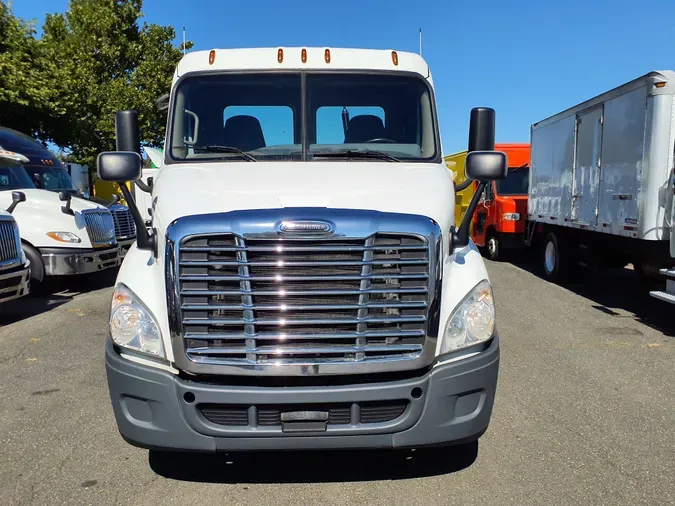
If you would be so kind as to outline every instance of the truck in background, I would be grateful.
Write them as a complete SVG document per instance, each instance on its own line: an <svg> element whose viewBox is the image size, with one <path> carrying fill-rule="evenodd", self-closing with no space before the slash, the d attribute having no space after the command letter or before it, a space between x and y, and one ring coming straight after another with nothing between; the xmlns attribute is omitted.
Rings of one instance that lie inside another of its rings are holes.
<svg viewBox="0 0 675 506"><path fill-rule="evenodd" d="M22 154L28 161L22 165L31 178L36 188L78 197L108 208L112 216L115 229L116 240L120 248L120 254L122 258L136 239L136 227L128 207L118 202L118 199L111 195L111 199L103 199L80 191L63 163L48 149L35 139L20 132L7 128L0 127L0 148Z"/></svg>
<svg viewBox="0 0 675 506"><path fill-rule="evenodd" d="M12 202L6 210L0 210L0 303L16 299L28 294L30 289L30 263L22 249L19 228L11 213L16 206L25 200L25 193L14 191L12 195ZM2 177L0 169L0 177Z"/></svg>
<svg viewBox="0 0 675 506"><path fill-rule="evenodd" d="M479 202L472 225L471 238L488 259L496 260L502 255L503 250L515 250L524 248L524 234L527 211L527 203L529 176L530 145L525 143L499 143L495 145L495 150L505 153L507 157L509 170L507 178L492 182L486 189ZM455 183L461 185L465 179L464 166L468 150L448 155L445 159L450 169L456 174ZM460 218L454 218L461 220L478 185L475 181L470 186L457 193L458 197L455 205L456 213L460 213Z"/></svg>
<svg viewBox="0 0 675 506"><path fill-rule="evenodd" d="M433 83L428 65L419 55L395 51L328 48L264 48L193 51L179 62L172 85L163 163L153 182L151 222L147 229L126 183L142 177L136 111L119 111L116 120L118 151L98 155L99 178L119 183L137 221L138 239L122 263L111 302L110 337L104 349L109 391L119 431L127 442L146 448L208 451L414 447L472 443L487 430L497 387L499 344L492 291L483 260L469 238L469 224L480 194L489 181L506 177L506 156L494 150L494 110L472 110L466 173L481 183L458 229L455 225L453 181L443 162ZM345 108L352 113L343 131L341 117Z"/></svg>
<svg viewBox="0 0 675 506"><path fill-rule="evenodd" d="M531 126L531 160L526 243L539 249L541 266L546 277L552 281L561 280L581 263L619 267L632 263L637 271L644 274L659 273L659 267L670 264L669 244L672 234L671 208L673 195L672 172L674 160L675 126L675 74L670 70L649 73L537 123ZM656 295L665 300L674 301L672 295Z"/></svg>
<svg viewBox="0 0 675 506"><path fill-rule="evenodd" d="M22 250L30 262L31 287L37 286L49 276L84 274L100 271L120 265L119 248L116 242L112 215L107 208L72 195L67 192L56 192L37 188L23 165L29 163L29 159L18 153L0 150L0 208L9 209L19 228Z"/></svg>

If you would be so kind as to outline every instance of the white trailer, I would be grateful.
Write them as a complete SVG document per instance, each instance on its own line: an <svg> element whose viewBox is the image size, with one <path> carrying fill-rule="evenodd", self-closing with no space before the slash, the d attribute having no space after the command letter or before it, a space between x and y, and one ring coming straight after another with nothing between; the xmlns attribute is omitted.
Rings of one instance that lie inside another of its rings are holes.
<svg viewBox="0 0 675 506"><path fill-rule="evenodd" d="M658 273L658 267L670 264L669 241L671 235L672 175L675 134L675 72L671 71L652 72L537 123L531 127L531 161L528 212L527 243L541 248L541 259L546 277L553 281L558 280L580 262L619 266L631 263L642 273Z"/></svg>

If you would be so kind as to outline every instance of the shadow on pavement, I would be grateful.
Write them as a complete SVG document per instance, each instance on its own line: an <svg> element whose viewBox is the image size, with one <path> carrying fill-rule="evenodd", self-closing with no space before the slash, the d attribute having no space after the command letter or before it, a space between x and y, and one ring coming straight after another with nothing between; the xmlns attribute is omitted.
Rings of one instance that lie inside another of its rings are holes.
<svg viewBox="0 0 675 506"><path fill-rule="evenodd" d="M338 451L294 452L198 454L173 452L149 451L149 464L154 472L165 478L184 481L230 484L245 484L354 482L408 479L441 475L458 472L471 466L478 456L478 441L463 446L417 450Z"/></svg>
<svg viewBox="0 0 675 506"><path fill-rule="evenodd" d="M102 272L79 276L68 276L58 277L54 280L49 280L27 296L15 300L0 304L0 326L6 325L41 314L68 302L76 295L86 293L113 286L117 275L117 269L109 269Z"/></svg>
<svg viewBox="0 0 675 506"><path fill-rule="evenodd" d="M592 308L619 319L633 319L660 332L669 337L675 337L675 325L672 318L673 306L649 296L651 290L665 290L665 281L653 281L640 277L631 268L609 269L585 268L580 266L574 278L560 285L565 288L593 302ZM514 261L513 264L538 276L543 278L536 264Z"/></svg>

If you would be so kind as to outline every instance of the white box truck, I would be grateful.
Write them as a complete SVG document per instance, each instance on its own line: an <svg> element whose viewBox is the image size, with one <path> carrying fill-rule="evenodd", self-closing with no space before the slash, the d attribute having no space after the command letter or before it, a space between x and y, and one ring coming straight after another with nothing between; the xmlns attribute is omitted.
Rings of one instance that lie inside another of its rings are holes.
<svg viewBox="0 0 675 506"><path fill-rule="evenodd" d="M454 186L443 160L433 83L428 64L418 55L396 51L323 48L266 48L200 51L187 54L178 65L171 90L164 161L153 182L151 223L147 228L126 184L120 185L137 221L138 238L124 259L114 288L105 357L109 391L119 431L128 442L145 448L207 451L406 447L473 442L488 428L497 384L499 348L492 288L481 256L469 238L469 224L486 182L506 177L506 156L494 148L494 110L480 108L472 110L466 173L482 184L460 228L454 228ZM142 177L136 112L117 112L117 151L98 155L99 178L124 183Z"/></svg>
<svg viewBox="0 0 675 506"><path fill-rule="evenodd" d="M560 280L581 262L620 267L631 263L642 273L653 274L670 263L669 242L671 235L672 180L675 133L675 73L671 71L652 72L539 122L531 126L531 161L526 242L540 248L543 273L552 281Z"/></svg>

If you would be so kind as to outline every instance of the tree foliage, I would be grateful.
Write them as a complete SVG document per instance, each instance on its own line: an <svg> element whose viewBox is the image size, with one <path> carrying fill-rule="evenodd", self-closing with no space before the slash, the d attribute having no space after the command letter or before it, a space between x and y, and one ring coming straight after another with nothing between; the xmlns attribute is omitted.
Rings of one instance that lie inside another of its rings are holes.
<svg viewBox="0 0 675 506"><path fill-rule="evenodd" d="M155 99L168 92L175 67L182 55L182 49L174 44L176 34L173 27L142 23L142 0L71 0L67 13L47 15L41 39L36 39L32 25L16 18L5 8L0 23L0 39L4 33L10 34L4 47L0 41L0 123L51 141L70 152L69 159L92 166L98 152L114 149L114 114L119 109L136 109L139 114L139 126L143 144L158 146L162 143L166 122L165 114L155 110Z"/></svg>

